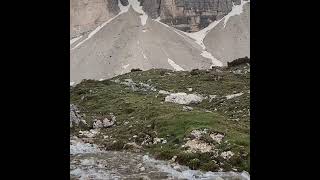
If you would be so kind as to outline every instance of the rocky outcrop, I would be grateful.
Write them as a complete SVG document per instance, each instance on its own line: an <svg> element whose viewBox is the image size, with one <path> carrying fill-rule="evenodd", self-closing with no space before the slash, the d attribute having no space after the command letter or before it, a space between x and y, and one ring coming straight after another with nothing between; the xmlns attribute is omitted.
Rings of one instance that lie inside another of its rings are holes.
<svg viewBox="0 0 320 180"><path fill-rule="evenodd" d="M144 6L143 7L143 9L151 18L155 19L158 18L160 14L160 10L161 0L138 0L140 1L140 5Z"/></svg>
<svg viewBox="0 0 320 180"><path fill-rule="evenodd" d="M241 2L241 0L140 0L144 10L151 18L156 18L160 16L161 21L178 29L188 32L194 32L204 28L210 24L213 21L220 19L230 12L232 9L233 4L238 6Z"/></svg>
<svg viewBox="0 0 320 180"><path fill-rule="evenodd" d="M70 0L70 38L73 38L92 30L106 21L113 17L120 12L120 10L118 4L118 0ZM121 0L120 2L123 4L128 4L128 0Z"/></svg>
<svg viewBox="0 0 320 180"><path fill-rule="evenodd" d="M170 102L180 104L196 104L201 102L204 98L200 95L193 94L179 93L174 93L169 95L165 97L165 102Z"/></svg>
<svg viewBox="0 0 320 180"><path fill-rule="evenodd" d="M123 6L127 6L129 4L128 0L120 0L120 1Z"/></svg>
<svg viewBox="0 0 320 180"><path fill-rule="evenodd" d="M85 120L83 120L81 114L80 116L80 111L78 109L74 104L70 104L70 128L81 125L85 125L87 124Z"/></svg>

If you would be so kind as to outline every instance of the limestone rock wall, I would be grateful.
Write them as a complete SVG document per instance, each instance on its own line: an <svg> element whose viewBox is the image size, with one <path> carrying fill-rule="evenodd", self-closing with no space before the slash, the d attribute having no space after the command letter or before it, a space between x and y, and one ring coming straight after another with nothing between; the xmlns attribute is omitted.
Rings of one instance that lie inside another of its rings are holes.
<svg viewBox="0 0 320 180"><path fill-rule="evenodd" d="M156 18L160 16L161 21L178 29L188 32L194 32L204 28L213 21L220 19L231 11L233 4L237 5L241 3L241 0L140 0L143 6L144 11L152 18Z"/></svg>
<svg viewBox="0 0 320 180"><path fill-rule="evenodd" d="M94 29L101 24L111 18L115 16L120 10L118 6L118 0L70 0L70 38L72 38L84 33L90 31Z"/></svg>

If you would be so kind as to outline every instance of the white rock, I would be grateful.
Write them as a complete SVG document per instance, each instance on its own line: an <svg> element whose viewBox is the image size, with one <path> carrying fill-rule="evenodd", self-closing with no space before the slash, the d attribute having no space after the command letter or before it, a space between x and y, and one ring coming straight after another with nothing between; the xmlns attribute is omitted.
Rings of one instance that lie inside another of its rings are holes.
<svg viewBox="0 0 320 180"><path fill-rule="evenodd" d="M110 127L114 125L115 121L114 120L110 120L107 118L106 117L103 121L103 127Z"/></svg>
<svg viewBox="0 0 320 180"><path fill-rule="evenodd" d="M79 131L79 135L82 136L84 136L88 138L92 138L96 136L96 135L100 133L98 132L100 131L91 129L90 131Z"/></svg>
<svg viewBox="0 0 320 180"><path fill-rule="evenodd" d="M201 153L210 152L212 151L213 147L214 146L212 146L207 143L201 142L195 139L191 140L190 140L184 145L190 148L186 151L189 152L191 152L196 153L194 152L200 151Z"/></svg>
<svg viewBox="0 0 320 180"><path fill-rule="evenodd" d="M183 106L183 110L186 111L192 111L194 109L191 107L187 106Z"/></svg>
<svg viewBox="0 0 320 180"><path fill-rule="evenodd" d="M187 89L190 93L193 89L191 88L187 88Z"/></svg>
<svg viewBox="0 0 320 180"><path fill-rule="evenodd" d="M93 124L93 128L95 129L102 128L103 127L103 123L99 120L95 120Z"/></svg>
<svg viewBox="0 0 320 180"><path fill-rule="evenodd" d="M159 94L165 94L166 95L170 94L170 92L162 90L159 90Z"/></svg>
<svg viewBox="0 0 320 180"><path fill-rule="evenodd" d="M178 156L173 156L171 160L174 162L175 162L175 161L177 157Z"/></svg>
<svg viewBox="0 0 320 180"><path fill-rule="evenodd" d="M241 96L242 95L244 94L242 93L236 93L238 94L233 94L225 96L227 99L230 99Z"/></svg>
<svg viewBox="0 0 320 180"><path fill-rule="evenodd" d="M161 142L161 139L159 138L154 138L153 140L153 144L157 144Z"/></svg>
<svg viewBox="0 0 320 180"><path fill-rule="evenodd" d="M185 104L185 105L193 103L198 103L203 102L201 101L205 98L200 95L193 94L179 93L173 93L169 95L165 98L165 102L170 102L180 104Z"/></svg>
<svg viewBox="0 0 320 180"><path fill-rule="evenodd" d="M209 95L209 102L212 102L213 99L217 97L217 95Z"/></svg>
<svg viewBox="0 0 320 180"><path fill-rule="evenodd" d="M224 135L222 134L217 133L215 134L210 134L210 137L215 141L220 144L221 142L224 137Z"/></svg>
<svg viewBox="0 0 320 180"><path fill-rule="evenodd" d="M225 151L227 152L222 152L220 156L225 159L230 159L234 154L234 153L230 151Z"/></svg>

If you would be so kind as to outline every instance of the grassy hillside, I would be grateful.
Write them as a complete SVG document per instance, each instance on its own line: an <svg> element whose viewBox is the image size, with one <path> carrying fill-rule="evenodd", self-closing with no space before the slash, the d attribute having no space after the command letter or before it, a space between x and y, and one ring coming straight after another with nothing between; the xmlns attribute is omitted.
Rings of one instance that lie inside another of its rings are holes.
<svg viewBox="0 0 320 180"><path fill-rule="evenodd" d="M110 117L110 113L116 116L116 123L112 127L101 128L98 134L89 140L109 150L127 150L148 152L160 159L165 159L169 160L176 156L175 161L195 169L216 171L220 170L227 171L231 170L238 171L245 170L249 172L250 164L250 145L249 140L250 134L250 73L248 63L233 67L217 68L210 70L199 70L175 72L170 70L158 69L132 72L103 81L85 80L70 90L71 104L76 104L88 125L77 126L71 129L72 135L80 136L79 131L90 131L95 119L102 120ZM167 94L159 94L160 89L171 93L184 92L188 94L197 94L205 98L201 103L185 105L164 101ZM195 142L210 147L212 149L207 152L193 151L186 144L189 140L191 144ZM210 134L220 134L224 136L220 142L213 139ZM203 133L199 136L194 135L196 130ZM229 153L233 154L229 157L223 157Z"/></svg>

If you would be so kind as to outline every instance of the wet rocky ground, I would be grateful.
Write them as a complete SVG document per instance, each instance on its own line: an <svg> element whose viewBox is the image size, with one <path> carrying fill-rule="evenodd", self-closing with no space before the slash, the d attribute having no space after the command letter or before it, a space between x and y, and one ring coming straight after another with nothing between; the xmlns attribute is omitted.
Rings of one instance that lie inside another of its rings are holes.
<svg viewBox="0 0 320 180"><path fill-rule="evenodd" d="M223 180L246 180L250 179L249 175L245 172L241 173L229 172L204 172L196 170L190 170L188 167L179 165L171 162L156 160L149 155L139 153L135 153L123 151L106 151L100 150L97 146L84 142L77 138L72 138L70 146L71 159L70 160L71 165L70 168L70 175L71 179L81 179L85 180L90 179L108 179L112 180L121 179L127 179L138 180L142 179L147 180L159 180L170 179L175 180L190 179Z"/></svg>

